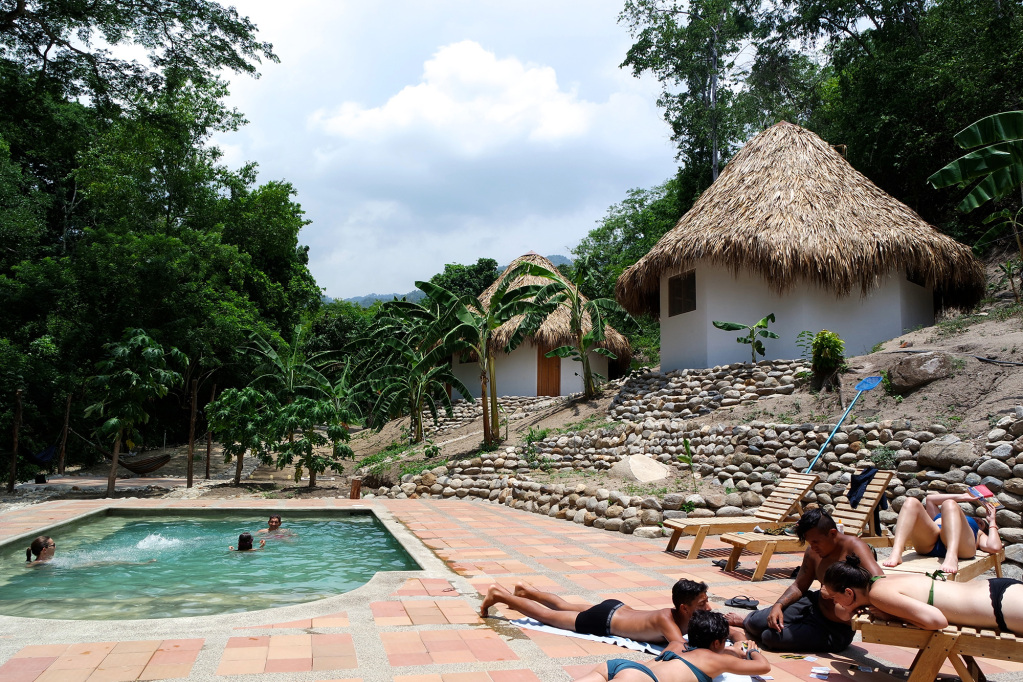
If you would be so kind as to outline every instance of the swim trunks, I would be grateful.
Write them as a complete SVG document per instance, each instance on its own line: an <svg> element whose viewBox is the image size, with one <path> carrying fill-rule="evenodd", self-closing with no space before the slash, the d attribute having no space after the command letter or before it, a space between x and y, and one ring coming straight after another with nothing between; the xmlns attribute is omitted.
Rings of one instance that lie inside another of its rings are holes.
<svg viewBox="0 0 1023 682"><path fill-rule="evenodd" d="M620 600L608 599L578 614L575 623L575 631L580 634L594 635L603 637L611 635L611 621L615 612L624 605Z"/></svg>

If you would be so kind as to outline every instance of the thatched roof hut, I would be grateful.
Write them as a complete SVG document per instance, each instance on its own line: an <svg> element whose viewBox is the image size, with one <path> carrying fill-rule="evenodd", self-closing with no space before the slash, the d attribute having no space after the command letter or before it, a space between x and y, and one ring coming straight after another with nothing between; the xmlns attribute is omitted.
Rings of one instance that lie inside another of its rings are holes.
<svg viewBox="0 0 1023 682"><path fill-rule="evenodd" d="M945 305L973 305L984 292L984 271L968 247L937 231L912 210L886 193L853 168L838 152L812 132L783 121L757 135L736 154L710 188L648 254L623 273L616 283L616 298L630 313L657 312L660 276L667 271L683 270L702 260L726 267L737 273L744 270L761 276L779 294L800 284L812 283L843 297L857 289L864 297L892 272L906 272L935 290Z"/></svg>
<svg viewBox="0 0 1023 682"><path fill-rule="evenodd" d="M533 336L534 343L550 348L566 345L575 345L575 340L571 333L569 312L562 306L555 310L544 322ZM491 298L506 276L521 263L526 262L541 266L558 275L562 282L575 289L574 285L560 274L556 266L543 256L530 252L514 260L502 274L478 298L487 307ZM609 325L605 331L605 341L598 345L609 350L620 358L628 358L631 352L627 339ZM501 349L505 348L523 318L519 316L508 321L497 330L493 337L494 348ZM519 276L510 287L548 284L549 280L535 276ZM584 333L589 332L592 327L587 316L584 320Z"/></svg>

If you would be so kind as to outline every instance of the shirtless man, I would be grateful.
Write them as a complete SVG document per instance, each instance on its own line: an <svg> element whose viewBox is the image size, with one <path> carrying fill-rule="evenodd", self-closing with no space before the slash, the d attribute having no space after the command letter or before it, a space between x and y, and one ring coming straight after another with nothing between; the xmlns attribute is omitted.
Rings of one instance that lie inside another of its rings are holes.
<svg viewBox="0 0 1023 682"><path fill-rule="evenodd" d="M728 614L729 625L743 627L750 638L761 642L764 647L773 651L836 653L848 647L854 635L848 619L836 613L834 602L820 593L809 589L815 579L821 581L828 567L851 554L860 558L861 566L872 575L882 575L883 571L877 563L869 546L857 537L840 533L832 517L818 508L805 512L796 525L796 533L801 541L808 544L797 578L773 606L751 613L744 619L738 614Z"/></svg>
<svg viewBox="0 0 1023 682"><path fill-rule="evenodd" d="M617 600L607 600L594 606L568 602L553 594L542 592L521 584L515 586L514 594L499 585L492 585L483 601L480 611L482 617L487 618L489 607L497 603L503 603L526 616L551 626L580 633L601 636L620 636L643 642L682 642L693 612L710 609L706 584L680 578L672 588L672 600L674 607L657 610L636 610Z"/></svg>
<svg viewBox="0 0 1023 682"><path fill-rule="evenodd" d="M258 534L271 533L282 535L291 533L291 531L281 529L282 517L278 514L272 514L268 520L268 527L255 532Z"/></svg>

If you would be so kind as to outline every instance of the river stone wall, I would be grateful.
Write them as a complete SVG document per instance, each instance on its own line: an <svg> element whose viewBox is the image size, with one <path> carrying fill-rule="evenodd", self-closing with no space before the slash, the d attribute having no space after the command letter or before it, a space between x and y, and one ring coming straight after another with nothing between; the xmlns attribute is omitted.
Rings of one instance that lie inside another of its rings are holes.
<svg viewBox="0 0 1023 682"><path fill-rule="evenodd" d="M804 471L836 424L787 424L758 421L737 425L699 425L683 419L663 419L660 414L679 414L677 395L711 399L697 404L684 403L692 416L724 406L724 400L755 400L774 393L746 392L734 397L742 366L699 371L644 375L627 383L609 410L623 422L611 422L603 429L552 436L528 447L510 447L402 478L402 484L367 492L366 497L423 498L468 498L495 503L607 530L653 538L667 533L660 524L672 518L751 515L787 473ZM918 425L900 419L841 426L814 469L823 477L805 499L828 508L844 500L850 474L857 466L872 465L897 470L887 491L890 509L881 512L881 522L893 527L897 514L907 497L923 498L928 492L966 492L967 486L984 483L1005 507L996 516L1006 550L1005 576L1023 578L1023 407L1016 407L983 438L970 442L950 433L943 424ZM672 492L655 496L638 496L585 483L567 484L540 483L530 477L558 471L592 472L606 470L625 456L643 454L674 467L681 480L693 474L699 481L699 493ZM797 362L780 369L744 366L754 383L776 378L784 391L797 383ZM692 466L679 460L688 439L692 456ZM964 512L977 516L975 506L963 503ZM734 388L707 385L725 381ZM644 382L645 394L632 382Z"/></svg>

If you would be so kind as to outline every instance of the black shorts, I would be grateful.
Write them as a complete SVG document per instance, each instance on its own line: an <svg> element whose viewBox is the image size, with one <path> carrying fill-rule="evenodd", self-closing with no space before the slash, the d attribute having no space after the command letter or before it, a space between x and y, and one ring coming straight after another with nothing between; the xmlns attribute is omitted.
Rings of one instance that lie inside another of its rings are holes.
<svg viewBox="0 0 1023 682"><path fill-rule="evenodd" d="M575 631L580 634L607 636L611 636L611 621L615 612L624 605L620 600L608 599L578 614L575 623Z"/></svg>

